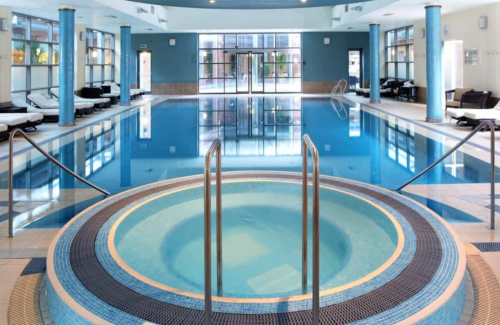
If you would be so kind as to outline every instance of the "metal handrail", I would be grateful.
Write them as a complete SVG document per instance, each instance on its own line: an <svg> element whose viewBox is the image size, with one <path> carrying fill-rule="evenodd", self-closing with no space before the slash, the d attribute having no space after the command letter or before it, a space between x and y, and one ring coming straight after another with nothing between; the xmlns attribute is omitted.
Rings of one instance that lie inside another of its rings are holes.
<svg viewBox="0 0 500 325"><path fill-rule="evenodd" d="M213 142L206 155L204 171L204 236L205 282L205 325L211 325L212 304L211 281L211 163L214 152L217 151L216 169L216 235L217 257L217 284L218 294L221 295L222 289L222 265L221 212L221 152L221 141L216 138Z"/></svg>
<svg viewBox="0 0 500 325"><path fill-rule="evenodd" d="M109 195L110 193L91 183L73 172L63 165L44 150L33 141L25 132L20 129L16 128L11 133L9 139L9 178L8 182L9 192L9 237L11 238L14 236L13 231L13 157L13 147L14 135L19 134L27 141L36 149L48 159L62 169L87 185L91 187L104 194Z"/></svg>
<svg viewBox="0 0 500 325"><path fill-rule="evenodd" d="M310 149L313 160L313 173L312 177L313 195L313 281L313 286L312 290L313 302L313 325L319 324L319 233L319 155L317 150L309 135L305 134L303 138L303 163L302 204L303 239L302 248L302 286L303 294L307 294L307 254L308 224L308 152Z"/></svg>
<svg viewBox="0 0 500 325"><path fill-rule="evenodd" d="M460 147L464 144L478 132L482 130L486 126L488 126L490 130L490 151L491 179L491 192L490 225L490 229L495 229L495 128L494 124L490 121L484 121L477 127L467 136L435 162L411 179L395 190L395 191L399 191L420 177L441 162L445 159Z"/></svg>

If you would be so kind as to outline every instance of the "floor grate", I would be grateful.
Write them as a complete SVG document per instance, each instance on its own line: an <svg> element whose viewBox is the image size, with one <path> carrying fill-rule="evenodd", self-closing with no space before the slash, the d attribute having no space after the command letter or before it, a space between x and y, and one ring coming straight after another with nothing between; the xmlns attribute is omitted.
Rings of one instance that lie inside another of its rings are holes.
<svg viewBox="0 0 500 325"><path fill-rule="evenodd" d="M474 246L482 252L500 252L500 242L488 242L484 243L472 243Z"/></svg>

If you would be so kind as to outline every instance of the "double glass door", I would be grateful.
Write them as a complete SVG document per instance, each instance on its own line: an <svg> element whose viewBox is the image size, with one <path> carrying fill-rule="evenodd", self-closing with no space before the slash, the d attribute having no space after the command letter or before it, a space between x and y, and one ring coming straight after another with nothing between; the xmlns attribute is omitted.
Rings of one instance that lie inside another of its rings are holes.
<svg viewBox="0 0 500 325"><path fill-rule="evenodd" d="M237 53L237 80L236 87L238 93L264 93L264 53L250 53Z"/></svg>

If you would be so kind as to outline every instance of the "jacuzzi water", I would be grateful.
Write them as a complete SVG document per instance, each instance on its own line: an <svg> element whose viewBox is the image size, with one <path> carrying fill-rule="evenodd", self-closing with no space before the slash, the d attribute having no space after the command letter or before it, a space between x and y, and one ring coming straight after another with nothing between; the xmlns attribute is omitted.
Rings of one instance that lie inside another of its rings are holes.
<svg viewBox="0 0 500 325"><path fill-rule="evenodd" d="M251 298L283 297L301 294L302 211L301 206L301 184L269 182L240 182L224 184L222 225L223 241L223 297ZM124 217L123 221L119 224L113 241L119 256L130 268L156 283L180 290L196 293L204 293L203 224L203 187L196 187L157 198L140 206ZM398 241L396 228L386 214L370 203L345 193L322 188L320 192L320 239L320 282L322 291L341 286L362 278L381 267L394 254ZM215 225L212 221L212 292L217 295ZM311 254L312 221L309 217L309 254ZM309 255L309 286L311 282L312 259ZM215 201L213 203L213 220L215 220Z"/></svg>

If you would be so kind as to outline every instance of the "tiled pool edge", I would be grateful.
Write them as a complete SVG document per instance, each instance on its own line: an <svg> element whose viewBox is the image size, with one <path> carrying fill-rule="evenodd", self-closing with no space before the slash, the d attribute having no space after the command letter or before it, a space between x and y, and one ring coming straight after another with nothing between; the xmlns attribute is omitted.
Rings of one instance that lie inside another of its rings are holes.
<svg viewBox="0 0 500 325"><path fill-rule="evenodd" d="M456 296L458 291L456 291L453 297L455 297ZM384 190L385 194L386 193L388 192ZM366 184L364 184L362 185L366 186ZM330 179L334 179L336 178L332 178ZM370 186L368 187L372 187L372 188L374 187ZM440 310L441 312L442 307ZM361 184L363 183L359 183ZM375 323L374 321L373 323ZM451 299L450 300L451 302Z"/></svg>

